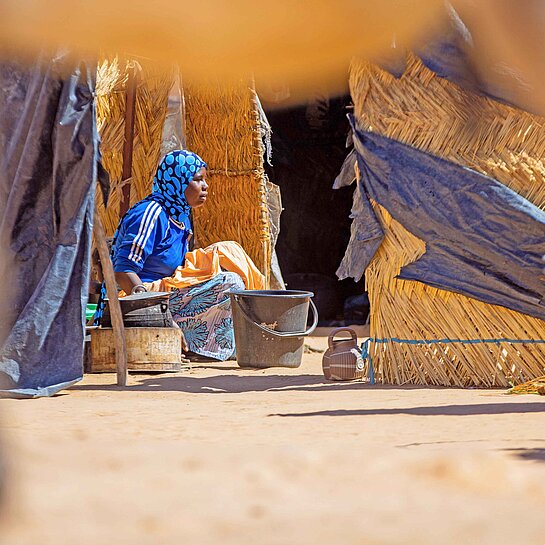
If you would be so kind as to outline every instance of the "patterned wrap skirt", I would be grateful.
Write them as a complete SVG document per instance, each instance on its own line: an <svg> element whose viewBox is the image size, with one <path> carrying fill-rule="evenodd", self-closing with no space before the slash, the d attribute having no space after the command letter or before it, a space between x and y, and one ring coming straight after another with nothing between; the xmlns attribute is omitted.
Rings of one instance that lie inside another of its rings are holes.
<svg viewBox="0 0 545 545"><path fill-rule="evenodd" d="M190 351L202 356L224 361L234 356L235 350L234 333L230 299L228 293L232 290L244 290L245 286L243 280L238 274L230 272L223 272L208 281L183 289L176 289L171 292L169 306L174 320L182 330Z"/></svg>

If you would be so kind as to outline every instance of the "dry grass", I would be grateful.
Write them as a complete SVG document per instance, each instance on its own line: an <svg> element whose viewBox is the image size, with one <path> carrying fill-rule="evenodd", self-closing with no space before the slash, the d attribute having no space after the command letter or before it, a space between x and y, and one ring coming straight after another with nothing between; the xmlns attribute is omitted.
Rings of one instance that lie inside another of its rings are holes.
<svg viewBox="0 0 545 545"><path fill-rule="evenodd" d="M365 128L494 177L541 208L545 207L545 119L466 91L442 78L438 77L424 66L418 58L410 55L407 70L399 80L376 65L363 61L355 61L351 67L350 86L355 108L355 114L361 124Z"/></svg>
<svg viewBox="0 0 545 545"><path fill-rule="evenodd" d="M466 91L432 73L411 55L406 73L398 79L374 65L359 60L353 63L350 81L356 116L362 127L392 138L494 177L540 207L545 208L545 120ZM376 338L431 339L545 339L545 323L538 319L416 282L395 279L401 267L416 260L425 250L425 244L400 225L382 207L374 206L386 232L385 240L366 272L366 280L371 302L371 336ZM545 370L545 345L501 343L481 344L446 343L415 345L388 342L374 344L372 349L378 381L399 384L410 383L452 386L506 386L523 382L543 374Z"/></svg>
<svg viewBox="0 0 545 545"><path fill-rule="evenodd" d="M545 395L545 376L541 376L521 384L517 385L510 389L508 393L513 394L536 394Z"/></svg>
<svg viewBox="0 0 545 545"><path fill-rule="evenodd" d="M223 240L234 240L240 243L258 267L266 276L268 283L271 255L271 237L266 199L266 180L263 168L263 148L260 132L260 122L257 108L255 91L250 82L244 80L236 84L215 81L199 85L184 84L184 94L186 106L186 136L188 148L200 155L208 163L209 198L205 207L195 210L194 216L196 243L202 247Z"/></svg>
<svg viewBox="0 0 545 545"><path fill-rule="evenodd" d="M96 97L97 113L97 125L101 139L102 163L110 175L111 189L110 199L107 209L102 206L101 199L97 197L97 203L107 235L112 236L119 222L119 211L121 199L125 114L125 96L129 64L137 61L124 59L115 56L101 60L98 64ZM155 68L151 63L139 60L139 80L136 99L132 179L130 179L131 191L130 205L136 203L150 193L153 178L158 164L165 116L167 108L168 94L174 80L174 73Z"/></svg>

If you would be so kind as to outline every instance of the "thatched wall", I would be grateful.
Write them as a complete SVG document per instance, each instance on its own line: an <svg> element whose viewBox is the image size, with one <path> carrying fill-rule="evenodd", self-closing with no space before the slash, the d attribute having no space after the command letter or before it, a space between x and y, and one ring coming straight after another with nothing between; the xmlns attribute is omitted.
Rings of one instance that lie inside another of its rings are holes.
<svg viewBox="0 0 545 545"><path fill-rule="evenodd" d="M194 221L196 244L203 247L221 240L234 240L240 243L258 267L268 278L271 258L271 237L266 197L266 180L263 167L263 148L260 129L260 120L253 85L248 81L241 81L235 84L216 81L197 86L184 83L186 141L187 147L201 156L208 164L209 197L205 206L194 211Z"/></svg>
<svg viewBox="0 0 545 545"><path fill-rule="evenodd" d="M102 163L110 175L111 191L108 206L105 210L99 197L97 202L107 235L112 236L116 229L120 218L119 212L121 199L125 116L125 103L129 64L137 61L112 57L101 60L98 65L97 74L96 102L97 108L97 124L101 140ZM163 128L167 108L168 94L174 80L174 73L156 68L151 63L140 60L136 63L140 66L136 99L132 177L129 182L131 187L131 205L149 194L159 159Z"/></svg>
<svg viewBox="0 0 545 545"><path fill-rule="evenodd" d="M398 79L376 66L364 61L353 62L350 81L356 116L362 127L494 177L540 207L545 209L545 119L521 111L466 91L429 71L416 57L410 57L407 72ZM402 267L416 260L425 250L425 244L392 219L383 208L374 206L387 236L366 272L366 282L371 304L371 334L372 338L433 339L545 339L545 323L538 319L419 283L395 279ZM371 346L379 381L398 384L409 383L466 386L506 386L510 383L519 383L543 374L545 369L545 345L505 343L408 345L389 342Z"/></svg>

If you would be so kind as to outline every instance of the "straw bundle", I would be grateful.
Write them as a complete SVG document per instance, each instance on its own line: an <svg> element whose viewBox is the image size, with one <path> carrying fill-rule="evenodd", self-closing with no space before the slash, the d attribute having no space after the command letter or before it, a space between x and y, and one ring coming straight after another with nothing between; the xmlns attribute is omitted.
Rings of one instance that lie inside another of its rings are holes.
<svg viewBox="0 0 545 545"><path fill-rule="evenodd" d="M545 376L541 376L534 379L526 382L515 386L508 391L509 394L534 394L545 395Z"/></svg>
<svg viewBox="0 0 545 545"><path fill-rule="evenodd" d="M474 169L494 177L540 207L545 207L545 168L542 160L545 150L545 120L466 91L432 73L417 59L411 55L406 72L399 80L371 63L356 61L351 68L351 90L359 123L365 128ZM366 272L366 279L371 305L371 337L378 339L436 340L447 339L494 339L545 340L545 322L498 306L489 305L467 297L427 286L421 283L395 279L401 267L414 261L425 252L425 244L392 219L386 210L375 204L377 215L383 224L387 236ZM441 342L417 344L385 342L374 343L371 350L379 381L398 384L410 383L452 386L506 386L523 382L543 374L545 370L545 345L507 342L470 344Z"/></svg>
<svg viewBox="0 0 545 545"><path fill-rule="evenodd" d="M98 63L96 92L97 126L101 139L102 163L110 175L111 189L110 198L107 209L103 207L101 199L97 197L97 204L107 235L112 236L119 222L119 211L122 194L122 178L126 90L130 63L135 60L123 60L117 57L106 58ZM159 160L163 126L167 108L168 94L174 80L174 73L157 69L150 63L138 60L139 74L136 98L132 176L129 182L131 189L130 203L131 205L150 193L152 180Z"/></svg>
<svg viewBox="0 0 545 545"><path fill-rule="evenodd" d="M234 240L240 243L261 271L269 278L271 255L271 237L266 196L266 179L263 167L263 151L260 122L255 92L252 85L245 81L237 83L211 82L199 86L183 84L186 107L186 139L188 148L202 156L208 165L209 198L205 207L195 210L194 215L196 245L203 247L222 240Z"/></svg>

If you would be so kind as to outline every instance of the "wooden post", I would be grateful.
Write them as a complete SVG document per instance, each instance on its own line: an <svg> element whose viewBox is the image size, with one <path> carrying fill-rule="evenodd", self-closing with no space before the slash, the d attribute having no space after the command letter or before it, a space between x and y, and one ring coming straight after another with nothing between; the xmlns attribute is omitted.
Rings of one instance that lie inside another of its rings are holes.
<svg viewBox="0 0 545 545"><path fill-rule="evenodd" d="M128 76L126 94L126 109L125 114L124 137L122 175L122 196L119 213L120 218L126 213L130 205L130 197L131 189L129 180L132 176L133 148L134 136L136 98L138 80L138 69L135 63L130 66Z"/></svg>
<svg viewBox="0 0 545 545"><path fill-rule="evenodd" d="M109 306L114 338L117 375L117 386L126 386L127 380L127 353L123 320L117 289L117 285L104 230L101 219L96 207L95 206L94 217L94 231L96 244L101 262L106 291L109 301Z"/></svg>

